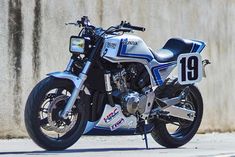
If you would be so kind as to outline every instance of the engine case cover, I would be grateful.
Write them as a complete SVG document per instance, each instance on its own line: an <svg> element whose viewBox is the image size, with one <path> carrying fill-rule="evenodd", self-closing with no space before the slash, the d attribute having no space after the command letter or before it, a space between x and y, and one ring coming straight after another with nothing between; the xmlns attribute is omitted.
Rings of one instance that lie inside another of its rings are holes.
<svg viewBox="0 0 235 157"><path fill-rule="evenodd" d="M130 92L132 93L127 93L123 96L123 100L122 103L124 107L127 111L128 113L135 114L137 112L140 100L140 94L137 92Z"/></svg>
<svg viewBox="0 0 235 157"><path fill-rule="evenodd" d="M137 92L128 92L122 96L122 104L129 114L135 115L138 110L139 115L140 114L147 114L147 116L150 112L155 95L154 92L150 92L145 95L144 94L140 94Z"/></svg>

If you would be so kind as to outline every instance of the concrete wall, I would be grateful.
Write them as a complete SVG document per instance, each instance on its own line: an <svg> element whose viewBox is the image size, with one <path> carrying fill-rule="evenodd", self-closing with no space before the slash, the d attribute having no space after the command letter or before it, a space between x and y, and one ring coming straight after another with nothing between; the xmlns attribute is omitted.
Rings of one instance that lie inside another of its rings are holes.
<svg viewBox="0 0 235 157"><path fill-rule="evenodd" d="M26 136L23 121L23 113L26 100L29 93L36 82L45 77L46 73L53 71L63 70L70 56L68 49L68 42L70 35L75 35L80 29L70 26L65 26L64 23L74 21L84 15L88 15L94 25L107 27L114 24L118 24L122 20L126 20L136 25L141 25L147 28L146 32L137 34L144 38L147 44L155 50L159 49L170 37L179 37L203 40L208 44L202 56L212 61L212 65L207 67L207 78L202 81L199 85L201 91L204 99L205 109L201 131L235 131L235 123L234 119L235 109L233 103L235 99L234 93L235 89L235 67L234 63L235 53L235 22L235 1L227 0L196 0L198 1L188 0L150 0L146 1L136 0L73 0L0 0L0 69L1 73L0 78L0 137L11 136Z"/></svg>

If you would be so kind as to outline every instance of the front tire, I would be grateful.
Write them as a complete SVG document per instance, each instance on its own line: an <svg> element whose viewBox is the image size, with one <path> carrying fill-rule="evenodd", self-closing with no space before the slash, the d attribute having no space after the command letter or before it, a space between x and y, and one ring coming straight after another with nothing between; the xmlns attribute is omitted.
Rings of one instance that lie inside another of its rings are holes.
<svg viewBox="0 0 235 157"><path fill-rule="evenodd" d="M185 144L191 140L196 133L200 125L202 119L203 111L203 101L200 93L197 87L190 85L190 93L192 104L194 105L194 109L196 112L196 116L193 122L188 125L187 127L183 127L176 130L175 132L171 133L170 132L167 127L167 122L161 121L163 120L155 119L153 122L155 127L154 128L151 133L152 136L155 141L159 144L165 147L170 148L176 148L181 146ZM183 85L176 84L171 90L167 90L164 96L170 97L174 97L182 91L186 86L181 86ZM171 93L170 95L168 94Z"/></svg>
<svg viewBox="0 0 235 157"><path fill-rule="evenodd" d="M63 109L69 96L65 95L70 92L70 96L74 87L73 83L69 80L59 79L52 77L48 77L43 80L36 85L30 94L27 101L25 109L25 123L26 129L29 135L36 144L43 148L47 150L63 150L69 147L75 143L79 139L83 133L87 123L88 118L87 115L85 99L87 98L86 95L80 97L84 99L76 101L71 113L70 120L69 118L64 121L57 116ZM49 118L51 123L54 123L53 128L49 123ZM56 105L54 100L58 100ZM54 101L55 106L51 106ZM67 131L63 132L66 127ZM57 91L56 95L53 91ZM83 91L79 93L84 94ZM51 113L49 117L49 112ZM66 93L62 93L66 91Z"/></svg>

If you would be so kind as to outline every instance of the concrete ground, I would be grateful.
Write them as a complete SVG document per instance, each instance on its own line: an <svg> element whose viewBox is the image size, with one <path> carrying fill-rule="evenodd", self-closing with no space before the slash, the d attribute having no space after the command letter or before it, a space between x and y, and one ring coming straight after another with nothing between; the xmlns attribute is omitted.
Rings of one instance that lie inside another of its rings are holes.
<svg viewBox="0 0 235 157"><path fill-rule="evenodd" d="M193 156L202 157L214 156L219 157L235 156L235 133L225 133L223 134L213 133L211 134L200 134L195 136L189 143L182 147L177 149L168 149L164 148L159 145L149 136L149 142L150 150L146 150L145 147L144 141L142 141L140 136L83 136L78 142L68 149L64 151L45 151L34 144L32 140L28 139L22 139L0 140L0 156L12 156L16 157L21 156L25 156L29 157L34 156L47 156L45 157L54 156L58 157L61 156L67 156L71 157L76 156L82 157L83 156L89 157L96 156L127 157L158 157L156 156L166 157L170 156L175 157L189 157Z"/></svg>

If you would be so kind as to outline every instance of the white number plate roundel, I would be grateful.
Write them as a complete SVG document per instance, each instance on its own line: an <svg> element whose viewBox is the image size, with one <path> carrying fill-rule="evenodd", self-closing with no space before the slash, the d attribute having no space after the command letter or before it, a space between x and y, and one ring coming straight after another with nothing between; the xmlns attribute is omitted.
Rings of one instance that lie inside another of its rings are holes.
<svg viewBox="0 0 235 157"><path fill-rule="evenodd" d="M185 53L187 54L182 54L178 56L177 60L178 72L178 79L179 83L183 85L184 84L192 84L201 81L202 77L202 62L200 54L196 53Z"/></svg>

